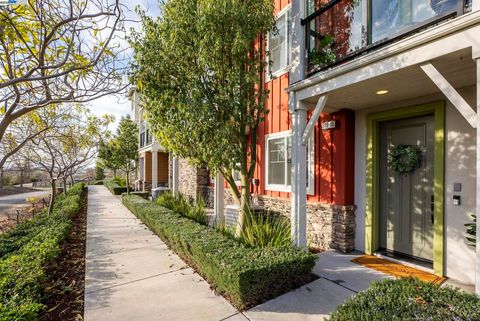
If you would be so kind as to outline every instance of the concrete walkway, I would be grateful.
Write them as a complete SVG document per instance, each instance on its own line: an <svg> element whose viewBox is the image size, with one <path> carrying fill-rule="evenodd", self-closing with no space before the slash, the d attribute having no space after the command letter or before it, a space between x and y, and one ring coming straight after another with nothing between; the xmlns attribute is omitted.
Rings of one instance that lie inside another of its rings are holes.
<svg viewBox="0 0 480 321"><path fill-rule="evenodd" d="M206 282L171 251L167 248L165 244L123 206L119 197L113 197L105 187L101 186L89 186L87 231L85 300L85 321L143 321L166 320L172 321L201 320L222 320L238 313L223 297L215 295Z"/></svg>
<svg viewBox="0 0 480 321"><path fill-rule="evenodd" d="M323 320L336 307L357 292L368 287L371 281L388 277L383 274L349 262L357 255L344 255L333 252L320 253L314 273L320 276L318 280L244 312L239 312L222 297L214 294L209 285L177 256L155 235L121 204L120 198L112 196L104 186L89 186L87 233L85 313L85 321L154 321L159 320L218 321L222 320L237 321Z"/></svg>

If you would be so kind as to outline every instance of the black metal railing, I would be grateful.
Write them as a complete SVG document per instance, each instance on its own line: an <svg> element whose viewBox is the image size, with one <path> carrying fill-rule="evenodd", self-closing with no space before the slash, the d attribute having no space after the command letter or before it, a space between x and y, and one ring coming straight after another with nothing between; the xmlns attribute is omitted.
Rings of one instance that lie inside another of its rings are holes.
<svg viewBox="0 0 480 321"><path fill-rule="evenodd" d="M458 16L470 10L471 6L471 0L425 0L417 2L394 0L308 0L311 13L306 18L301 20L301 24L306 28L306 37L305 41L307 57L307 65L306 72L307 76L326 68L354 58L364 52L374 50L384 45L431 26L443 20Z"/></svg>

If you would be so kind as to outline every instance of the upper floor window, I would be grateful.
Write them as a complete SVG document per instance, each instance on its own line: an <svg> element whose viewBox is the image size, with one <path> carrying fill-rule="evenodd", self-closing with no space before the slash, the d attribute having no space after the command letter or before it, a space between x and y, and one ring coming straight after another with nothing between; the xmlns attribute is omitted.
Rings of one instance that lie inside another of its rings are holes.
<svg viewBox="0 0 480 321"><path fill-rule="evenodd" d="M291 192L292 176L292 135L290 131L285 131L283 132L275 133L266 136L266 189L269 190ZM313 195L314 193L314 136L312 132L307 145L307 177L306 182L308 194Z"/></svg>
<svg viewBox="0 0 480 321"><path fill-rule="evenodd" d="M291 61L291 39L290 35L291 31L291 5L290 5L284 9L277 15L276 24L276 29L268 34L267 43L267 49L269 53L269 60L271 61L271 65L269 66L268 73L275 76L285 72Z"/></svg>
<svg viewBox="0 0 480 321"><path fill-rule="evenodd" d="M359 54L366 50L372 50L393 41L400 39L404 35L421 30L427 26L434 25L439 22L463 14L471 9L471 0L334 0L307 0L305 19L301 20L301 24L305 28L306 38L305 46L308 51L307 60L307 74L314 73L331 64L340 62L344 59L351 59L353 55Z"/></svg>
<svg viewBox="0 0 480 321"><path fill-rule="evenodd" d="M450 12L456 11L459 4L459 0L412 0L408 1L398 0L372 0L371 8L372 12L372 43L389 38L400 33L404 30L409 29L418 25L435 17L443 15Z"/></svg>

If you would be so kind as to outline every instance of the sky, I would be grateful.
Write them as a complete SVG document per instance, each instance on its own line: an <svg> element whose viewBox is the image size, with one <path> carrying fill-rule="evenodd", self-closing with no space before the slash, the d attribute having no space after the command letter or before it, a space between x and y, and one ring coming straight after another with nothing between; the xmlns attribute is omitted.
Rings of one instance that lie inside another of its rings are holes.
<svg viewBox="0 0 480 321"><path fill-rule="evenodd" d="M120 118L125 115L131 113L131 102L125 97L114 95L106 96L89 103L88 106L92 113L98 116L109 114L115 116L116 122L110 126L110 130L115 131L118 125ZM144 9L149 16L158 16L159 12L158 0L141 0L137 1L127 0L120 0L129 10L126 15L129 20L134 20L138 21L138 17L134 10L137 5ZM126 29L129 30L132 26L138 31L141 27L139 22L130 21L126 23ZM130 47L126 41L120 44L125 47Z"/></svg>

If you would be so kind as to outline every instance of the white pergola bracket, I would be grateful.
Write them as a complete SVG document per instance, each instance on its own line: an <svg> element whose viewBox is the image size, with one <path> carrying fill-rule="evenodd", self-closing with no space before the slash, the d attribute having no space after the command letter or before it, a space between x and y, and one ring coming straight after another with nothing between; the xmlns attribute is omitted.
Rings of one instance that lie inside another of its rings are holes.
<svg viewBox="0 0 480 321"><path fill-rule="evenodd" d="M317 103L313 113L306 127L305 131L302 136L302 145L306 145L308 141L312 131L319 118L320 115L324 109L325 106L327 101L327 96L325 95L320 97Z"/></svg>
<svg viewBox="0 0 480 321"><path fill-rule="evenodd" d="M462 115L469 123L473 128L477 128L477 115L475 111L456 90L430 62L420 65L421 68L425 73Z"/></svg>

